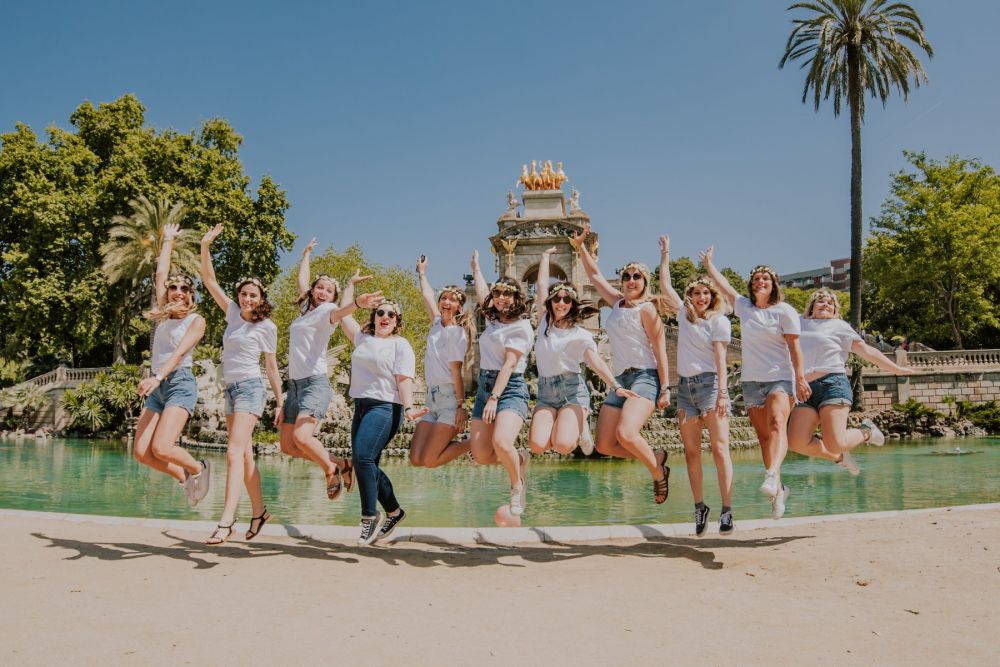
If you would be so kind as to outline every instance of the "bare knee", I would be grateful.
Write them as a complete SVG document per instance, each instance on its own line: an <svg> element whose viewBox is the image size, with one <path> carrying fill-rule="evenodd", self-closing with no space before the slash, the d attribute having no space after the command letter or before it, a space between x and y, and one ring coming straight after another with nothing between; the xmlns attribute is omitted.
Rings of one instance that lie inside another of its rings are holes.
<svg viewBox="0 0 1000 667"><path fill-rule="evenodd" d="M636 440L638 436L638 431L628 427L619 426L616 430L615 434L616 438L619 442L630 443Z"/></svg>
<svg viewBox="0 0 1000 667"><path fill-rule="evenodd" d="M713 458L717 466L730 458L730 453L728 440L724 440L724 441L712 443L712 452Z"/></svg>
<svg viewBox="0 0 1000 667"><path fill-rule="evenodd" d="M701 458L701 452L700 443L689 446L685 445L684 452L688 465L691 465L699 463Z"/></svg>
<svg viewBox="0 0 1000 667"><path fill-rule="evenodd" d="M553 438L553 448L561 454L567 454L575 449L578 439L571 436L560 434L556 434Z"/></svg>
<svg viewBox="0 0 1000 667"><path fill-rule="evenodd" d="M417 467L425 467L419 452L414 450L411 444L411 448L409 452L409 460L412 466Z"/></svg>
<svg viewBox="0 0 1000 667"><path fill-rule="evenodd" d="M472 456L474 461L479 464L485 465L493 462L493 456L491 452L484 451L483 449L478 449L474 448L472 451Z"/></svg>

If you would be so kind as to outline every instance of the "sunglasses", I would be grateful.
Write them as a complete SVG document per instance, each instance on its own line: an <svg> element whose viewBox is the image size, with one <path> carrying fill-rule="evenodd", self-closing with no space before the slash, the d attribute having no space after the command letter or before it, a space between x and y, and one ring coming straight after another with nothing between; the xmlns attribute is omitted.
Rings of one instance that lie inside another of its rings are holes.
<svg viewBox="0 0 1000 667"><path fill-rule="evenodd" d="M636 281L643 280L644 278L643 274L639 272L633 273L624 272L620 275L623 282L628 281Z"/></svg>
<svg viewBox="0 0 1000 667"><path fill-rule="evenodd" d="M172 284L167 287L168 291L180 291L184 293L191 293L191 288L186 285Z"/></svg>
<svg viewBox="0 0 1000 667"><path fill-rule="evenodd" d="M573 298L567 294L562 296L556 296L551 299L551 302L556 303L569 304L573 304Z"/></svg>
<svg viewBox="0 0 1000 667"><path fill-rule="evenodd" d="M506 295L512 294L516 291L512 287L508 286L501 287L494 287L491 291L492 297L497 298Z"/></svg>
<svg viewBox="0 0 1000 667"><path fill-rule="evenodd" d="M398 317L398 315L395 311L391 310L382 309L378 309L375 313L377 317L391 317L394 319Z"/></svg>

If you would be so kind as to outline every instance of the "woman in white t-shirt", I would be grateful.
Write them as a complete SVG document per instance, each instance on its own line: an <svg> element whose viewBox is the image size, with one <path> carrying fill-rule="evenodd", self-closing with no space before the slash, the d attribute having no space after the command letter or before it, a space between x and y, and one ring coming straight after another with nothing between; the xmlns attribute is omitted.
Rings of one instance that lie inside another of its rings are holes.
<svg viewBox="0 0 1000 667"><path fill-rule="evenodd" d="M291 323L289 332L287 393L283 403L280 445L283 452L291 456L311 460L323 470L326 477L326 494L332 500L338 498L343 489L351 490L353 483L351 463L330 453L314 435L319 422L326 415L333 394L328 375L327 352L330 338L343 318L359 307L368 308L380 301L379 293L365 294L355 299L345 294L342 305L338 307L339 283L332 277L323 273L310 283L310 255L317 241L313 238L304 250L297 277L299 290L298 304L301 314ZM353 284L364 279L356 275L346 291L353 295Z"/></svg>
<svg viewBox="0 0 1000 667"><path fill-rule="evenodd" d="M589 229L589 224L570 240L578 252L591 282L605 301L612 305L612 311L605 323L609 341L616 384L639 395L626 397L614 391L609 392L599 413L597 428L596 449L604 455L639 460L652 475L654 502L660 504L666 501L669 491L669 468L666 464L667 451L654 451L639 431L656 409L666 409L670 403L669 380L669 365L665 342L665 332L661 315L668 312L662 296L651 294L650 270L641 262L630 262L621 269L621 290L614 288L601 273L585 242Z"/></svg>
<svg viewBox="0 0 1000 667"><path fill-rule="evenodd" d="M166 224L162 231L162 242L154 277L155 307L144 315L154 323L155 329L151 358L151 375L140 382L137 393L146 398L136 429L133 455L141 463L175 478L182 485L189 504L193 507L207 495L210 479L209 465L205 460L198 461L176 443L188 419L194 410L197 398L197 384L192 371L192 351L205 333L205 320L195 312L194 283L189 276L177 274L169 275L174 240L181 234L178 224Z"/></svg>
<svg viewBox="0 0 1000 667"><path fill-rule="evenodd" d="M852 389L846 371L848 356L852 352L883 369L898 375L907 375L913 372L911 368L900 366L863 340L840 316L840 302L830 289L822 288L811 293L802 317L800 341L804 360L805 378L809 383L811 393L807 400L797 404L792 413L788 427L789 449L805 455L833 460L856 476L860 471L849 451L865 442L878 446L884 445L885 437L872 421L864 419L860 428L847 429L847 420L853 401ZM817 426L821 429L822 437L815 435Z"/></svg>
<svg viewBox="0 0 1000 667"><path fill-rule="evenodd" d="M381 300L375 307L363 329L351 315L342 320L343 330L354 346L351 360L351 381L349 393L354 400L354 412L351 432L352 458L361 497L361 532L357 543L363 546L389 536L406 515L395 497L391 481L379 465L381 453L398 431L404 417L410 421L420 419L428 410L413 407L413 379L415 375L415 356L410 342L399 334L403 326L403 313L397 302ZM385 517L377 509L377 502L386 511ZM344 298L349 298L351 289L349 285ZM356 273L351 285L361 279Z"/></svg>
<svg viewBox="0 0 1000 667"><path fill-rule="evenodd" d="M719 531L724 536L734 529L731 504L733 469L729 448L729 427L730 407L728 389L726 355L731 336L731 324L726 315L727 307L723 296L713 281L703 276L697 276L685 287L683 299L671 284L669 261L669 237L663 234L660 238L660 281L661 291L677 314L678 327L677 350L677 367L679 382L676 396L678 421L686 457L689 479L695 505L695 519L696 535L701 536L706 531L710 508L704 503L701 458L701 437L703 425L708 429L712 453L716 468L722 504Z"/></svg>
<svg viewBox="0 0 1000 667"><path fill-rule="evenodd" d="M458 286L448 285L436 296L426 277L427 258L421 254L416 266L425 307L433 323L427 337L424 363L428 412L417 425L410 445L409 456L413 466L433 468L443 465L468 452L470 447L468 439L454 440L457 434L464 432L468 419L464 403L465 397L462 369L471 334L471 314L464 310L466 295Z"/></svg>
<svg viewBox="0 0 1000 667"><path fill-rule="evenodd" d="M622 387L617 383L611 370L598 354L593 335L578 324L598 314L599 310L588 302L581 300L576 289L568 282L560 282L550 287L550 260L557 249L553 247L543 252L538 270L535 305L538 326L535 342L535 353L538 372L538 396L529 431L529 444L533 452L540 454L551 448L561 454L569 454L581 442L581 450L592 444L589 431L590 395L580 365L586 362L621 398L638 397L636 393Z"/></svg>
<svg viewBox="0 0 1000 667"><path fill-rule="evenodd" d="M252 517L245 538L249 540L256 536L271 517L263 501L260 475L254 461L252 443L253 432L264 411L266 396L260 365L260 355L264 355L267 378L276 400L275 425L279 425L282 406L281 381L276 358L277 327L269 317L273 307L268 301L263 283L255 278L241 278L235 287L236 301L229 297L218 283L214 270L210 247L224 229L221 224L206 232L201 241L201 267L203 284L225 315L226 327L223 336L223 368L226 424L228 434L226 491L222 515L216 528L206 542L209 546L225 543L232 536L237 507L244 485L251 501Z"/></svg>
<svg viewBox="0 0 1000 667"><path fill-rule="evenodd" d="M803 401L808 399L810 390L804 376L802 354L799 342L800 327L798 313L784 302L778 275L769 266L757 266L750 273L747 289L752 299L740 295L712 262L714 246L700 253L702 263L741 321L742 351L741 383L745 405L759 441L766 472L760 491L771 498L773 518L782 518L790 489L781 482L780 469L788 450L787 423L796 396Z"/></svg>
<svg viewBox="0 0 1000 667"><path fill-rule="evenodd" d="M482 465L500 464L508 474L510 485L510 512L515 515L523 513L526 502L527 467L531 454L517 450L514 443L528 415L529 396L524 374L533 336L530 322L526 319L528 307L520 283L513 278L503 277L492 285L488 285L479 266L478 251L474 251L471 263L479 308L486 321L486 326L479 338L480 368L470 430L471 452L475 461Z"/></svg>

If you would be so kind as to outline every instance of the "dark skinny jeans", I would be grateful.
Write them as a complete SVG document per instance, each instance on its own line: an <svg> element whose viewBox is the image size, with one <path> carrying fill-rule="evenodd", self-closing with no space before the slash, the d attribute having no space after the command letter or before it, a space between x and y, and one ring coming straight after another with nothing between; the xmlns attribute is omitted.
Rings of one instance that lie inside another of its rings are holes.
<svg viewBox="0 0 1000 667"><path fill-rule="evenodd" d="M396 511L400 506L394 494L390 479L378 466L382 452L400 428L403 415L402 405L368 398L360 398L354 400L354 413L351 432L352 448L352 460L361 498L362 517L371 517L376 515L376 499L388 513Z"/></svg>

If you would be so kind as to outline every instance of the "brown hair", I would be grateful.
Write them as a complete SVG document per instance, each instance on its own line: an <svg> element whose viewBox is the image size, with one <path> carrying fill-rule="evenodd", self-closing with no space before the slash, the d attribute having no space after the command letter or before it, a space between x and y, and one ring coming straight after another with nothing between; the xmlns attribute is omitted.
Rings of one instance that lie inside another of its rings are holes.
<svg viewBox="0 0 1000 667"><path fill-rule="evenodd" d="M753 295L753 280L754 276L760 273L766 273L771 277L772 283L772 287L771 292L768 298L768 307L783 302L783 293L780 286L780 280L778 275L771 267L764 265L759 265L750 272L747 284L747 290L751 303L756 307L756 301Z"/></svg>
<svg viewBox="0 0 1000 667"><path fill-rule="evenodd" d="M577 290L568 283L558 283L551 288L545 302L546 318L546 327L543 335L548 335L548 329L557 321L554 312L553 301L560 291L565 291L572 299L569 313L564 319L573 326L599 313L599 309L590 302L579 298Z"/></svg>
<svg viewBox="0 0 1000 667"><path fill-rule="evenodd" d="M403 326L403 315L400 303L388 300L381 302L378 306L370 311L370 315L367 323L362 328L362 333L373 336L375 335L375 319L377 310L385 306L392 306L396 314L396 324L390 335L394 335L400 332Z"/></svg>
<svg viewBox="0 0 1000 667"><path fill-rule="evenodd" d="M719 314L724 314L728 309L727 305L714 281L705 276L697 276L685 287L683 299L689 322L695 323L699 317L693 304L691 295L695 287L700 286L706 287L711 292L711 299L709 305L706 309L703 319L709 320Z"/></svg>
<svg viewBox="0 0 1000 667"><path fill-rule="evenodd" d="M237 284L235 290L235 294L238 302L240 292L244 286L250 284L258 288L261 296L261 302L251 310L250 321L254 323L258 323L270 317L273 307L267 299L267 293L262 283L259 279L252 277L247 277L240 280Z"/></svg>
<svg viewBox="0 0 1000 667"><path fill-rule="evenodd" d="M471 344L474 334L474 321L471 312L464 308L467 298L465 292L456 285L447 285L439 292L437 300L438 304L445 293L453 293L463 309L455 316L455 323L466 331L467 341L467 349Z"/></svg>
<svg viewBox="0 0 1000 667"><path fill-rule="evenodd" d="M332 283L334 288L331 303L335 303L339 299L340 293L340 289L339 282L334 278L326 274L321 274L312 282L308 291L296 299L294 303L298 306L302 314L306 313L314 307L313 300L313 292L319 281L326 280Z"/></svg>
<svg viewBox="0 0 1000 667"><path fill-rule="evenodd" d="M825 297L833 301L834 309L834 317L841 317L841 312L840 302L836 294L828 288L824 287L816 290L811 294L804 310L803 316L807 319L813 319L812 311L818 298Z"/></svg>
<svg viewBox="0 0 1000 667"><path fill-rule="evenodd" d="M504 315L513 319L522 318L527 314L529 308L523 291L519 282L513 278L507 277L502 277L491 286L490 292L480 307L480 311L486 319L499 321ZM508 286L512 289L513 297L513 304L509 310L504 313L499 312L493 303L492 291L494 287L499 285L504 285Z"/></svg>

